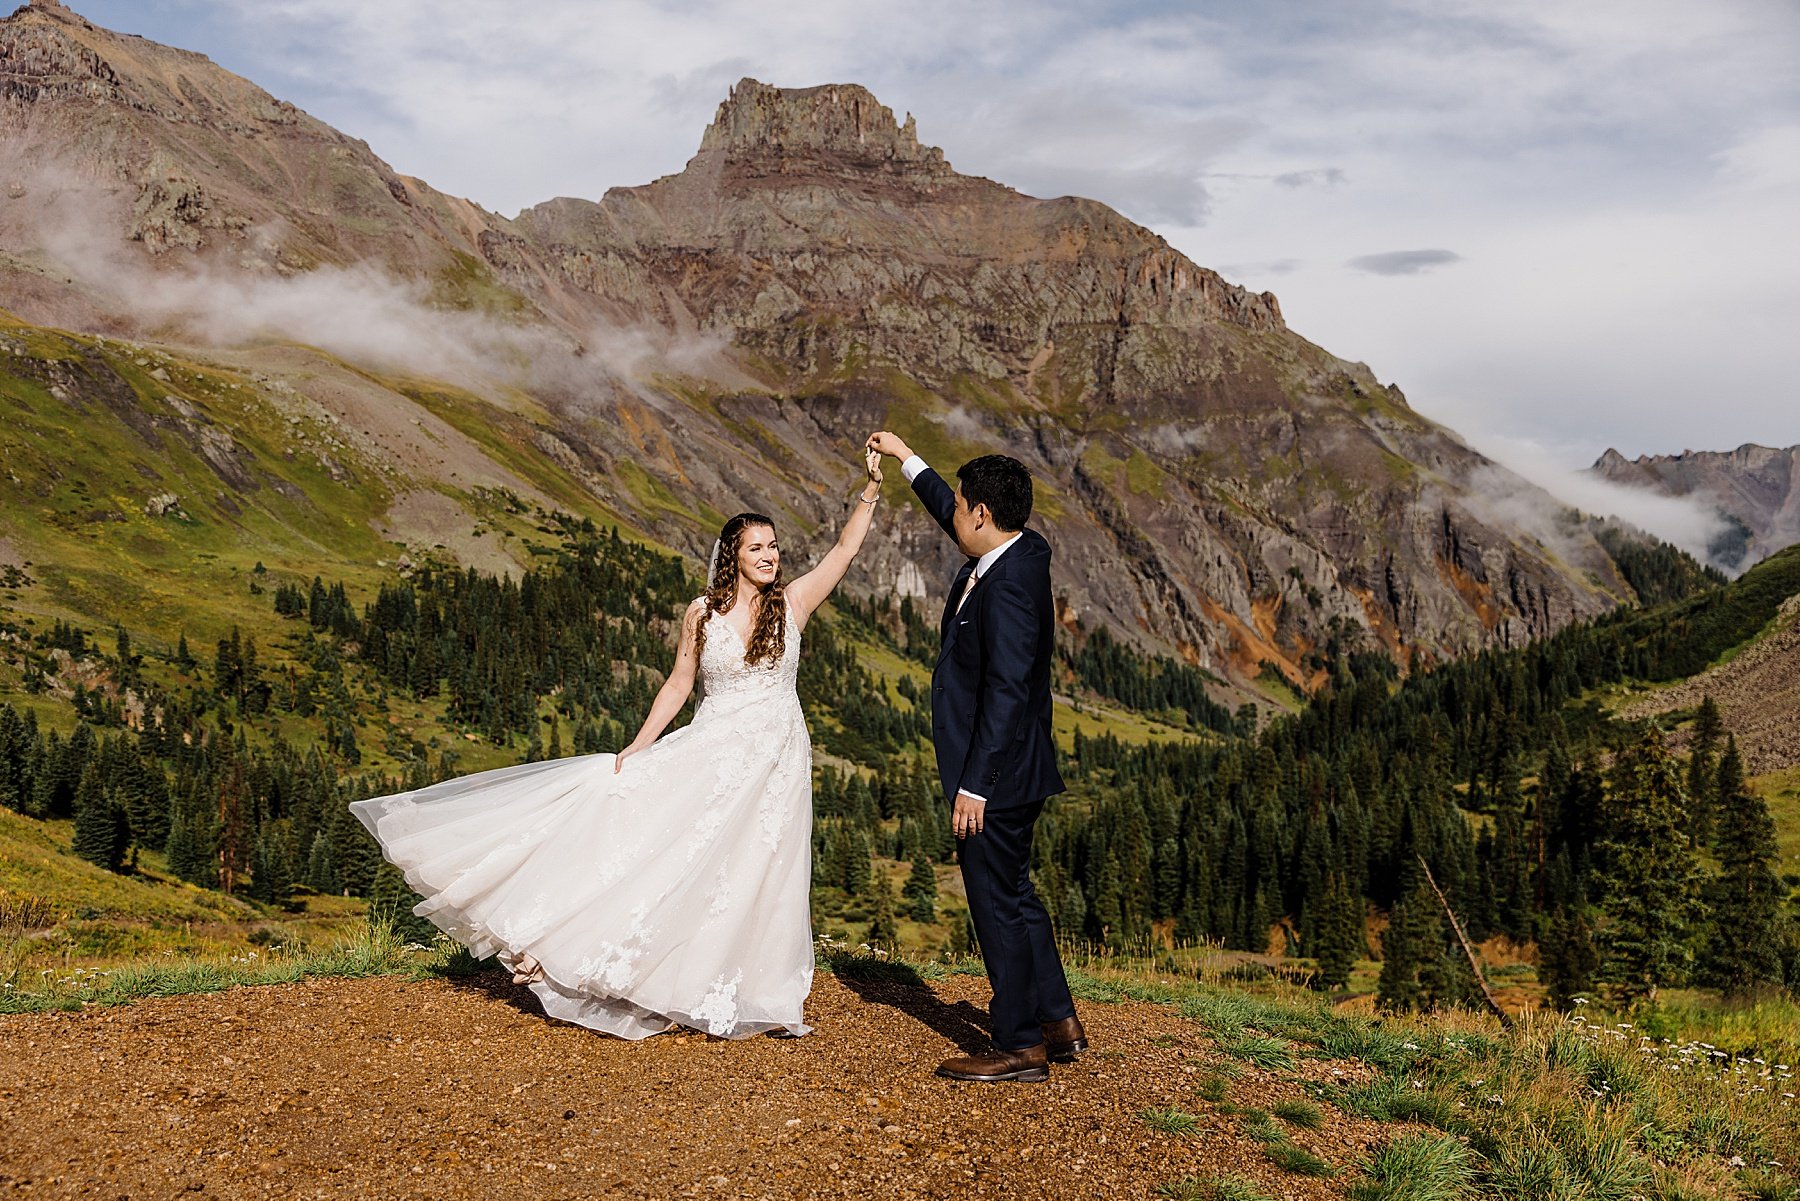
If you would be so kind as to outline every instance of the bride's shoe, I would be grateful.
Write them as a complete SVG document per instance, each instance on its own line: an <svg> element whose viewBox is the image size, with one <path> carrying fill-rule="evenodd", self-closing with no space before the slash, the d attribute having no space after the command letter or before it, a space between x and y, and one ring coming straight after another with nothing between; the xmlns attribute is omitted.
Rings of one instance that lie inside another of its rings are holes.
<svg viewBox="0 0 1800 1201"><path fill-rule="evenodd" d="M527 953L520 956L516 962L512 977L512 984L529 984L539 982L545 979L541 964L534 957Z"/></svg>

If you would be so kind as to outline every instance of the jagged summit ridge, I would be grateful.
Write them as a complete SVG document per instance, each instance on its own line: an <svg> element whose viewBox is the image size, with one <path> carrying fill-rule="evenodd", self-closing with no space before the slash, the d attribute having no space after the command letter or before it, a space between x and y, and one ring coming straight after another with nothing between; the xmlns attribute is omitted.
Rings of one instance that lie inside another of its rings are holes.
<svg viewBox="0 0 1800 1201"><path fill-rule="evenodd" d="M701 153L716 152L731 157L762 154L809 155L825 152L878 162L891 162L946 175L952 172L940 148L920 145L911 113L903 124L897 123L891 110L860 84L829 84L803 88L777 88L747 76L731 89L702 138Z"/></svg>
<svg viewBox="0 0 1800 1201"><path fill-rule="evenodd" d="M1611 482L1671 496L1690 497L1711 506L1736 526L1714 546L1714 558L1723 566L1736 569L1800 541L1800 445L1780 449L1748 442L1730 451L1685 450L1675 455L1640 455L1630 460L1610 447L1588 471Z"/></svg>

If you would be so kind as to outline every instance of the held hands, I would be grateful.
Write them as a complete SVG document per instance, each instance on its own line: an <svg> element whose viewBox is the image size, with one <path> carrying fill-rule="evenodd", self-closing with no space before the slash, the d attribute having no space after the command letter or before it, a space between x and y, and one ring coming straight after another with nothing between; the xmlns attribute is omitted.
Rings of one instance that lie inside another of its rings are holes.
<svg viewBox="0 0 1800 1201"><path fill-rule="evenodd" d="M971 834L979 834L983 832L986 801L976 799L965 792L959 791L954 800L952 820L953 832L958 839L964 838Z"/></svg>
<svg viewBox="0 0 1800 1201"><path fill-rule="evenodd" d="M883 480L883 476L880 465L881 453L871 447L866 450L866 470L869 483L873 485L877 496L879 495L879 488ZM864 500L870 500L867 486L864 490Z"/></svg>
<svg viewBox="0 0 1800 1201"><path fill-rule="evenodd" d="M866 445L870 451L893 456L903 462L912 456L912 450L899 436L891 432L881 431L870 436Z"/></svg>

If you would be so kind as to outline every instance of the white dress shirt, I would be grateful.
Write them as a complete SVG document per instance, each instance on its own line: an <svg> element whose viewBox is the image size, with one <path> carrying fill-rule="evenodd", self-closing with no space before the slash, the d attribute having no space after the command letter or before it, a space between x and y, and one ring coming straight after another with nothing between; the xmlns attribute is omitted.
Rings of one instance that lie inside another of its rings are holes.
<svg viewBox="0 0 1800 1201"><path fill-rule="evenodd" d="M971 577L972 581L984 577L1000 557L1017 542L1022 535L1021 531L1014 534L1004 542L979 557ZM902 473L909 484L929 465L916 453L904 461L901 466ZM987 798L963 789L958 792L984 804ZM967 597L966 593L958 602L958 611Z"/></svg>

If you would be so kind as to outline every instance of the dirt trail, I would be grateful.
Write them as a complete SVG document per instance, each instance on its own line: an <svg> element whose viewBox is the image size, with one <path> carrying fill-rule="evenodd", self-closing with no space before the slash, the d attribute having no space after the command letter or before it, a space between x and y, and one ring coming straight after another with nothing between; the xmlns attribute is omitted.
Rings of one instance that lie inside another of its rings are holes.
<svg viewBox="0 0 1800 1201"><path fill-rule="evenodd" d="M1340 1197L1353 1171L1323 1182L1280 1172L1228 1117L1193 1095L1200 1072L1218 1056L1200 1028L1166 1007L1133 1003L1084 1005L1095 1050L1042 1085L955 1085L930 1074L958 1042L980 1045L986 981L958 976L925 987L841 981L821 973L807 1011L818 1032L806 1039L727 1041L680 1034L627 1044L542 1017L529 993L494 974L463 981L319 981L158 1000L103 1011L0 1017L0 1188L35 1197L415 1198L794 1197L1146 1198L1165 1182L1191 1173L1240 1172L1276 1198ZM1343 1168L1382 1135L1377 1124L1344 1118L1328 1109L1325 1129L1293 1132L1297 1142ZM1300 1075L1278 1079L1248 1066L1229 1098L1246 1107L1304 1095L1300 1078L1326 1079L1332 1065L1303 1059ZM1199 1133L1184 1138L1149 1131L1138 1112L1173 1105L1200 1116Z"/></svg>

